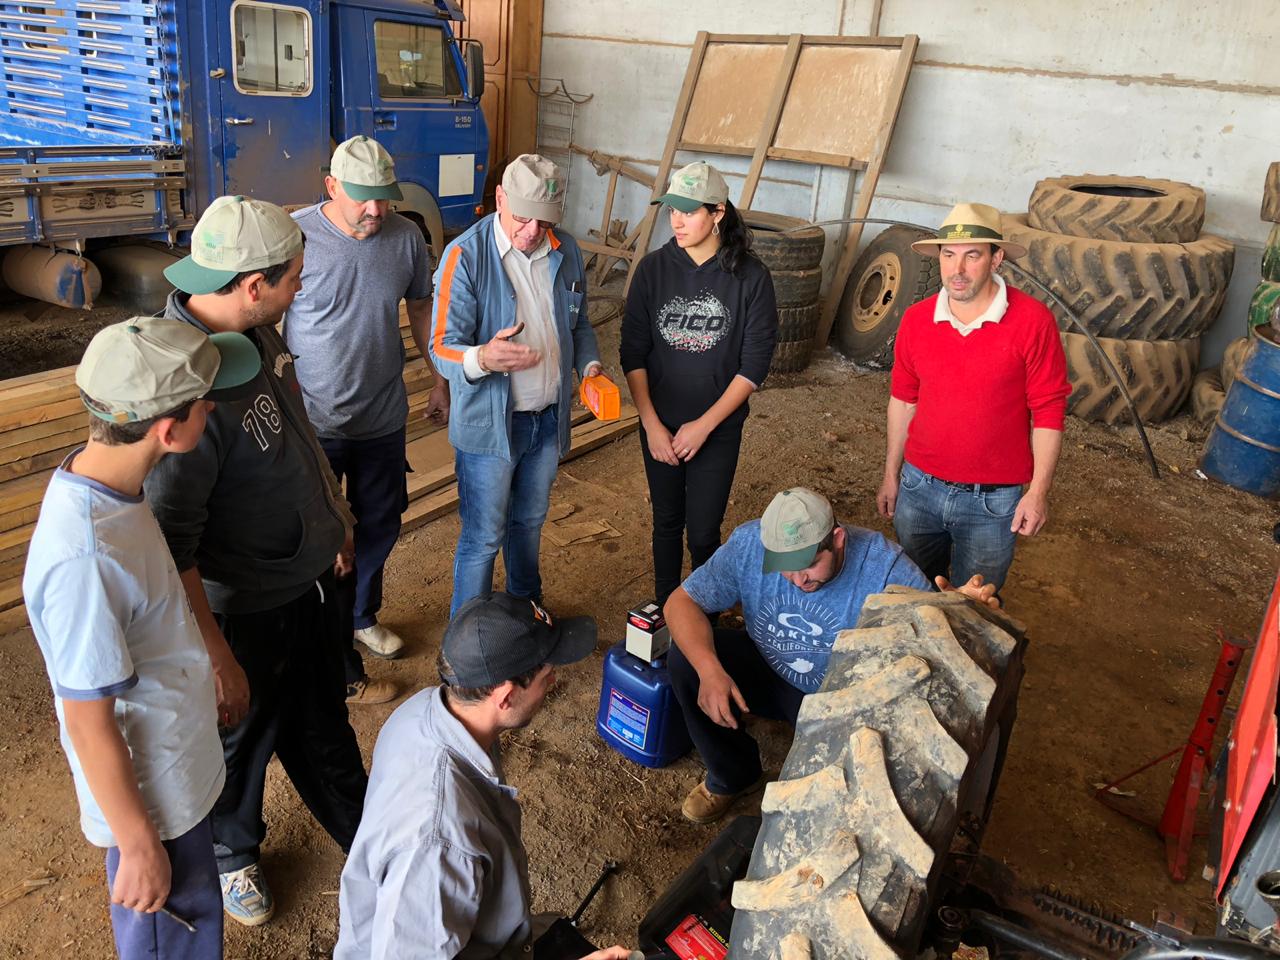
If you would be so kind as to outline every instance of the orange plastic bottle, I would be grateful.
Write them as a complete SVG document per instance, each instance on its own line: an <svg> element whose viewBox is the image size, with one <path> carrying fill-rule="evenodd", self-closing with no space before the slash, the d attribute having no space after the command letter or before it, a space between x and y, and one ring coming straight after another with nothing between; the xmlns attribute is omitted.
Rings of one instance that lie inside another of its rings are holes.
<svg viewBox="0 0 1280 960"><path fill-rule="evenodd" d="M580 397L583 403L597 419L604 421L619 420L621 404L619 388L603 373L582 379L580 386Z"/></svg>

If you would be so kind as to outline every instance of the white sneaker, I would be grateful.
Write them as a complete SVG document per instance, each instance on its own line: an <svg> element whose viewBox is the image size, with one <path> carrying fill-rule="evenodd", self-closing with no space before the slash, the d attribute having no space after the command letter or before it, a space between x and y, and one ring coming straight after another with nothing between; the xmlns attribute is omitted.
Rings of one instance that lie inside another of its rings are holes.
<svg viewBox="0 0 1280 960"><path fill-rule="evenodd" d="M404 642L400 636L380 624L375 624L371 627L354 630L354 639L362 644L371 654L384 659L396 659L403 653Z"/></svg>

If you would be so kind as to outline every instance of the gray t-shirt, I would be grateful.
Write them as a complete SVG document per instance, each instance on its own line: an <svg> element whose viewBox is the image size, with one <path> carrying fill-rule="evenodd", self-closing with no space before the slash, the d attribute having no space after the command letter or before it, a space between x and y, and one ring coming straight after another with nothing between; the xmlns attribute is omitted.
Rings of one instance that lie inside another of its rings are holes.
<svg viewBox="0 0 1280 960"><path fill-rule="evenodd" d="M431 295L431 268L423 235L416 223L391 212L378 233L362 240L350 237L333 225L317 203L292 214L306 238L302 287L284 318L284 336L294 361L309 418L319 437L358 440L386 436L404 427L409 407L402 377L405 355L399 325L399 306L401 299L425 299Z"/></svg>

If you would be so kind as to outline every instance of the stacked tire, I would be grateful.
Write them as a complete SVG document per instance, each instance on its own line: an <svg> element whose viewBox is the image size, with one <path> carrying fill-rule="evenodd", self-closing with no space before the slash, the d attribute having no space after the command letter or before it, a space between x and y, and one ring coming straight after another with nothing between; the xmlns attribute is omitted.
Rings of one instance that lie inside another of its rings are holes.
<svg viewBox="0 0 1280 960"><path fill-rule="evenodd" d="M1005 237L1028 247L1028 254L1016 263L1063 301L1077 319L1095 337L1120 374L1142 420L1157 422L1175 414L1190 395L1198 366L1200 338L1221 312L1234 264L1234 245L1221 237L1201 232L1205 211L1204 191L1186 183L1131 177L1086 175L1041 180L1032 191L1027 214L1006 215L1001 226ZM1078 332L1064 310L1011 270L1004 271L1011 284L1046 302L1060 325L1072 389L1068 411L1083 419L1111 423L1129 419L1128 404L1086 336Z"/></svg>
<svg viewBox="0 0 1280 960"><path fill-rule="evenodd" d="M773 374L803 371L810 361L820 314L819 300L822 277L821 264L825 246L825 232L819 227L809 226L801 219L744 209L741 213L752 234L752 250L770 272L773 281L779 321L777 341L770 369Z"/></svg>

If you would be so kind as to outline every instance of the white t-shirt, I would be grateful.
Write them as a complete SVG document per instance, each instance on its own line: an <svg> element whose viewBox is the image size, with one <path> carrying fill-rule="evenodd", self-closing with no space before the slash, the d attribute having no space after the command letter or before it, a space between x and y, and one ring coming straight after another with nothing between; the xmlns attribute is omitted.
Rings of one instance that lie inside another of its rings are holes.
<svg viewBox="0 0 1280 960"><path fill-rule="evenodd" d="M165 540L143 496L129 497L68 469L78 450L52 476L30 545L22 587L28 614L52 684L63 746L70 764L81 811L81 828L90 842L104 848L117 844L88 785L65 724L63 701L115 698L115 717L131 755L142 799L162 840L183 835L205 819L222 789L225 771L217 726L215 689L210 661Z"/></svg>

